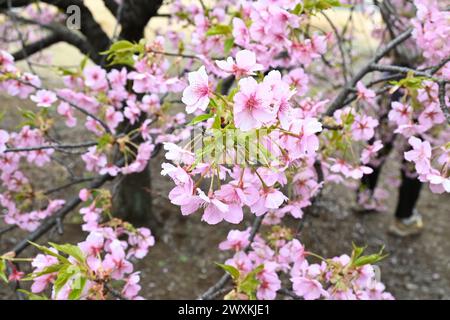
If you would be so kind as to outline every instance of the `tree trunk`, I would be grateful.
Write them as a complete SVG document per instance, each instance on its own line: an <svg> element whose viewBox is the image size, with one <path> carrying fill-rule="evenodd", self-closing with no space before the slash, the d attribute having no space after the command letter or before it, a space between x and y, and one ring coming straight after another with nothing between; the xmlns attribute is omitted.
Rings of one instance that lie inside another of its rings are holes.
<svg viewBox="0 0 450 320"><path fill-rule="evenodd" d="M138 41L143 38L144 34L145 28L151 18L156 15L159 9L162 4L163 0L128 0L124 2L121 16L120 17L120 22L122 29L120 34L120 38L125 39L131 41Z"/></svg>
<svg viewBox="0 0 450 320"><path fill-rule="evenodd" d="M153 211L151 189L151 172L149 164L143 172L125 176L121 182L119 188L115 201L115 207L114 212L120 217L134 224L149 226L154 234L158 235L160 228L157 216ZM119 19L122 27L120 38L130 41L138 41L143 38L145 28L151 17L155 16L163 0L126 0L123 5L122 12ZM140 127L141 121L136 124L132 127Z"/></svg>
<svg viewBox="0 0 450 320"><path fill-rule="evenodd" d="M151 171L149 165L143 172L127 175L123 179L118 187L118 191L114 200L114 215L132 223L138 226L146 226L150 227L153 233L157 235L159 234L160 225L156 215L153 211L152 202L151 187Z"/></svg>

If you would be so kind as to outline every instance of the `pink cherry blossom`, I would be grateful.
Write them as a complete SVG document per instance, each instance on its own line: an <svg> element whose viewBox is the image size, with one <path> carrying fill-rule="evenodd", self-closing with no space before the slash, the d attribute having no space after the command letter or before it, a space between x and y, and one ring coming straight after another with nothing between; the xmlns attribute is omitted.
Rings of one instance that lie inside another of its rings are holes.
<svg viewBox="0 0 450 320"><path fill-rule="evenodd" d="M57 112L65 118L66 118L66 125L69 127L75 127L77 123L77 119L74 116L73 110L71 106L67 103L65 102L61 102L57 108Z"/></svg>
<svg viewBox="0 0 450 320"><path fill-rule="evenodd" d="M393 102L392 104L392 108L388 115L390 121L394 122L398 125L402 125L407 124L411 121L412 111L412 110L411 106L402 104L403 103L397 102Z"/></svg>
<svg viewBox="0 0 450 320"><path fill-rule="evenodd" d="M250 36L249 31L243 20L239 18L235 17L232 21L233 25L233 35L235 43L244 47L246 47L250 41Z"/></svg>
<svg viewBox="0 0 450 320"><path fill-rule="evenodd" d="M430 170L431 146L429 142L427 141L422 142L419 138L411 137L408 141L413 148L413 150L404 153L404 156L407 161L415 162L415 168L419 174L427 174Z"/></svg>
<svg viewBox="0 0 450 320"><path fill-rule="evenodd" d="M120 240L114 239L109 246L111 253L107 253L102 264L103 268L109 272L111 272L111 277L114 279L121 279L125 274L129 274L133 271L133 267L131 263L125 259L125 252Z"/></svg>
<svg viewBox="0 0 450 320"><path fill-rule="evenodd" d="M263 65L256 63L256 56L254 52L247 50L241 50L236 55L236 63L233 58L229 57L226 61L223 60L215 61L219 68L228 73L234 74L238 78L245 76L254 75L256 71L260 71L263 70Z"/></svg>
<svg viewBox="0 0 450 320"><path fill-rule="evenodd" d="M108 84L106 76L106 71L100 67L98 66L88 66L83 70L83 74L85 78L85 84L90 88L98 91L103 90L107 88Z"/></svg>
<svg viewBox="0 0 450 320"><path fill-rule="evenodd" d="M357 141L362 140L366 141L372 138L374 134L374 128L378 126L379 122L375 119L369 116L362 115L356 115L354 121L352 125L352 137Z"/></svg>
<svg viewBox="0 0 450 320"><path fill-rule="evenodd" d="M6 149L6 144L9 140L9 133L4 130L0 130L0 154L2 154Z"/></svg>
<svg viewBox="0 0 450 320"><path fill-rule="evenodd" d="M209 104L210 96L212 92L209 86L208 77L204 66L201 66L197 71L188 73L189 85L183 92L182 101L186 106L186 113L192 113L199 109L205 111Z"/></svg>
<svg viewBox="0 0 450 320"><path fill-rule="evenodd" d="M235 126L243 131L260 128L263 124L271 121L275 119L276 115L269 107L273 97L269 88L265 83L258 84L255 79L249 77L249 78L240 79L239 84L240 91L234 96L234 108L233 110Z"/></svg>
<svg viewBox="0 0 450 320"><path fill-rule="evenodd" d="M228 250L232 249L236 251L238 251L242 250L249 244L250 230L251 229L247 229L243 231L236 230L232 230L228 233L227 240L220 243L219 245L219 249L222 250Z"/></svg>
<svg viewBox="0 0 450 320"><path fill-rule="evenodd" d="M293 289L296 295L302 297L306 300L315 300L321 297L327 297L328 293L324 290L320 282L314 279L310 279L305 277L296 277L291 279L293 283Z"/></svg>
<svg viewBox="0 0 450 320"><path fill-rule="evenodd" d="M51 91L47 90L40 90L36 92L36 94L31 96L30 99L36 103L38 107L42 107L46 108L51 107L51 105L57 101L57 98L55 93Z"/></svg>
<svg viewBox="0 0 450 320"><path fill-rule="evenodd" d="M368 89L361 81L358 81L357 85L356 83L357 93L357 98L368 103L372 105L375 104L375 99L376 95L374 91L370 89Z"/></svg>

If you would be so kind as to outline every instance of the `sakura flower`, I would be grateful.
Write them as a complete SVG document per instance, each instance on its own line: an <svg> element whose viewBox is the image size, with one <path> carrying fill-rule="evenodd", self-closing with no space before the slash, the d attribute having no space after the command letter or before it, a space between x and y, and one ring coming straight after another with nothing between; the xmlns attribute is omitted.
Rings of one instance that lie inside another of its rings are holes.
<svg viewBox="0 0 450 320"><path fill-rule="evenodd" d="M135 272L130 275L126 280L125 286L124 287L122 291L122 295L128 299L134 299L138 294L141 289L141 287L139 284L140 279L139 272Z"/></svg>
<svg viewBox="0 0 450 320"><path fill-rule="evenodd" d="M85 241L79 243L78 245L83 252L88 256L95 256L100 253L103 248L104 243L104 239L103 235L99 232L91 232L88 236Z"/></svg>
<svg viewBox="0 0 450 320"><path fill-rule="evenodd" d="M259 193L257 189L250 183L244 183L246 182L239 183L235 181L232 181L228 184L222 185L220 189L215 193L222 199L228 203L236 203L242 205L244 204L250 206L254 204L259 198Z"/></svg>
<svg viewBox="0 0 450 320"><path fill-rule="evenodd" d="M38 254L33 260L31 264L35 269L35 271L41 271L48 267L58 263L58 259L55 257L50 255ZM57 252L54 248L50 249L52 252L57 253Z"/></svg>
<svg viewBox="0 0 450 320"><path fill-rule="evenodd" d="M259 216L265 213L270 209L276 209L280 207L282 203L288 199L282 192L277 189L270 187L263 188L261 192L260 199L251 207L251 211L257 216Z"/></svg>
<svg viewBox="0 0 450 320"><path fill-rule="evenodd" d="M234 74L238 78L245 76L254 75L256 71L264 70L261 64L256 63L256 56L254 52L247 50L241 50L236 55L236 63L233 58L229 57L226 61L222 60L216 61L217 66L221 69L228 73Z"/></svg>
<svg viewBox="0 0 450 320"><path fill-rule="evenodd" d="M199 109L205 111L209 104L210 96L212 92L209 86L208 77L204 66L202 66L197 71L188 73L189 86L183 91L182 102L187 105L186 109L187 113L192 113Z"/></svg>
<svg viewBox="0 0 450 320"><path fill-rule="evenodd" d="M105 121L108 126L113 132L117 127L124 119L122 112L116 111L115 107L108 107L105 112Z"/></svg>
<svg viewBox="0 0 450 320"><path fill-rule="evenodd" d="M302 68L297 68L292 70L282 79L285 81L290 85L296 88L296 92L299 96L303 96L307 91L308 90L308 86L309 78Z"/></svg>
<svg viewBox="0 0 450 320"><path fill-rule="evenodd" d="M246 47L250 41L250 36L249 31L243 20L239 18L235 17L232 22L233 24L233 31L232 33L234 38L235 43L244 47Z"/></svg>
<svg viewBox="0 0 450 320"><path fill-rule="evenodd" d="M147 255L149 247L154 246L155 240L151 233L150 229L146 228L138 228L135 233L130 233L128 241L131 247L128 252L127 257L135 256L135 258L142 259Z"/></svg>
<svg viewBox="0 0 450 320"><path fill-rule="evenodd" d="M392 108L388 115L389 121L394 122L398 125L403 125L407 124L411 121L412 111L412 107L408 105L405 105L399 102L392 102Z"/></svg>
<svg viewBox="0 0 450 320"><path fill-rule="evenodd" d="M383 148L383 144L382 144L381 140L377 140L371 145L369 145L364 148L361 154L361 161L364 165L365 164L369 163L372 157L377 154L377 152Z"/></svg>
<svg viewBox="0 0 450 320"><path fill-rule="evenodd" d="M374 128L378 126L379 122L375 119L369 116L361 115L356 115L354 121L352 125L352 137L357 141L361 140L366 141L372 138L374 134Z"/></svg>
<svg viewBox="0 0 450 320"><path fill-rule="evenodd" d="M420 174L427 174L430 170L430 164L431 152L432 152L430 143L427 141L422 142L421 140L415 137L410 137L408 141L413 148L413 150L404 153L404 156L407 161L414 162L416 171Z"/></svg>
<svg viewBox="0 0 450 320"><path fill-rule="evenodd" d="M432 127L436 124L440 124L444 122L445 120L445 116L442 111L440 107L437 103L431 103L430 105L426 107L424 111L420 114L418 120L420 125L421 125L428 129Z"/></svg>
<svg viewBox="0 0 450 320"><path fill-rule="evenodd" d="M84 202L88 200L91 195L91 192L87 189L84 188L80 190L79 194L79 198L83 201L84 201Z"/></svg>
<svg viewBox="0 0 450 320"><path fill-rule="evenodd" d="M107 76L106 71L100 67L98 66L88 66L83 70L83 74L85 78L85 85L92 89L99 91L107 88L108 84L106 76Z"/></svg>
<svg viewBox="0 0 450 320"><path fill-rule="evenodd" d="M205 207L204 212L202 216L202 220L208 223L213 225L218 223L224 220L230 223L236 224L242 221L243 215L242 207L238 205L234 204L229 205L225 203L215 195L206 196L200 189L197 189L199 196L203 201L202 207L203 206Z"/></svg>
<svg viewBox="0 0 450 320"><path fill-rule="evenodd" d="M306 154L311 155L315 154L319 147L319 140L315 133L322 131L322 125L317 119L313 118L307 118L305 119L296 119L289 125L288 130L293 134L288 134L284 135L282 142L284 147L289 151L289 155L292 159L296 159Z"/></svg>
<svg viewBox="0 0 450 320"><path fill-rule="evenodd" d="M55 93L51 91L47 90L40 90L36 92L36 94L31 96L30 99L37 104L38 107L43 107L47 108L52 106L51 105L57 101L57 98Z"/></svg>
<svg viewBox="0 0 450 320"><path fill-rule="evenodd" d="M164 149L168 151L166 153L165 155L166 159L170 160L176 163L192 164L195 160L195 155L191 152L187 150L183 149L175 144L166 142L165 144L164 142Z"/></svg>
<svg viewBox="0 0 450 320"><path fill-rule="evenodd" d="M99 152L98 151L96 146L94 146L89 148L87 152L81 156L82 160L84 161L86 166L86 170L91 171L99 171L99 170L107 165L107 160L106 155L103 154Z"/></svg>
<svg viewBox="0 0 450 320"><path fill-rule="evenodd" d="M74 117L73 110L68 103L64 102L61 102L57 108L58 115L59 114L66 118L66 125L71 128L71 127L75 127L77 123L77 119Z"/></svg>
<svg viewBox="0 0 450 320"><path fill-rule="evenodd" d="M450 193L450 177L445 176L438 172L432 172L426 176L427 179L430 183L430 188L431 186L433 192L438 193L444 192Z"/></svg>
<svg viewBox="0 0 450 320"><path fill-rule="evenodd" d="M228 233L227 238L228 239L224 241L219 244L219 249L222 250L228 250L232 249L236 251L238 251L242 250L249 244L250 230L251 229L247 229L243 231L236 230L232 230Z"/></svg>
<svg viewBox="0 0 450 320"><path fill-rule="evenodd" d="M114 279L122 279L124 275L133 272L133 267L131 263L125 259L125 252L121 243L118 239L114 239L109 246L111 253L106 254L102 265L104 269L111 273L111 277Z"/></svg>
<svg viewBox="0 0 450 320"><path fill-rule="evenodd" d="M347 176L357 180L362 178L364 174L371 174L373 171L374 170L370 167L362 165L363 166L357 166L352 168L349 172Z"/></svg>
<svg viewBox="0 0 450 320"><path fill-rule="evenodd" d="M240 91L234 95L234 108L233 110L235 126L243 131L247 131L261 127L263 123L269 122L275 119L276 115L270 108L270 106L273 96L267 85L263 83L258 84L255 79L249 77L249 78L240 79L239 84Z"/></svg>
<svg viewBox="0 0 450 320"><path fill-rule="evenodd" d="M18 268L14 268L10 274L8 278L9 281L20 281L23 277L25 274L25 273L18 270L16 269Z"/></svg>
<svg viewBox="0 0 450 320"><path fill-rule="evenodd" d="M6 149L6 144L9 140L9 133L4 130L0 130L0 154L2 154Z"/></svg>
<svg viewBox="0 0 450 320"><path fill-rule="evenodd" d="M39 293L45 290L49 284L53 282L54 281L56 277L55 274L50 273L52 274L47 274L40 276L37 277L33 279L33 283L31 287L31 292L35 293Z"/></svg>
<svg viewBox="0 0 450 320"><path fill-rule="evenodd" d="M358 81L357 85L356 83L357 95L358 99L365 101L370 104L372 105L375 104L375 99L376 95L374 91L369 89L360 81Z"/></svg>
<svg viewBox="0 0 450 320"><path fill-rule="evenodd" d="M242 273L247 273L252 270L253 264L250 258L245 252L241 251L239 251L232 257L234 258L228 259L224 264L229 265L234 267L240 271Z"/></svg>
<svg viewBox="0 0 450 320"><path fill-rule="evenodd" d="M281 288L281 282L276 272L277 264L274 262L266 262L264 265L264 269L257 275L258 281L259 279L260 284L257 290L257 298L261 300L275 300L277 291Z"/></svg>
<svg viewBox="0 0 450 320"><path fill-rule="evenodd" d="M320 282L314 279L310 279L305 277L295 277L291 279L293 285L293 289L296 295L302 297L306 300L314 300L318 299L322 296L327 297L328 293L324 290Z"/></svg>
<svg viewBox="0 0 450 320"><path fill-rule="evenodd" d="M11 71L14 66L14 58L12 55L7 52L3 50L0 50L0 70Z"/></svg>

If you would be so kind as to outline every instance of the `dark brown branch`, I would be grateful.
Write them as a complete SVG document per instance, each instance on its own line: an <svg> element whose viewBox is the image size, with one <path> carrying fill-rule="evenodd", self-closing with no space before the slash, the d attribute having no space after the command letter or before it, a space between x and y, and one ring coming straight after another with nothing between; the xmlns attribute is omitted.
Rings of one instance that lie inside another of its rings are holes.
<svg viewBox="0 0 450 320"><path fill-rule="evenodd" d="M412 32L411 28L401 34L390 42L371 59L351 80L348 85L342 89L338 95L331 104L326 112L326 115L330 116L337 110L344 106L343 102L344 103L348 96L351 92L352 88L356 86L356 83L362 79L365 75L371 71L371 66L376 63L384 57L387 53L410 37Z"/></svg>
<svg viewBox="0 0 450 320"><path fill-rule="evenodd" d="M60 37L56 34L50 34L50 35L40 40L24 46L22 49L13 54L15 61L18 61L26 58L42 50L47 48L56 43L60 41Z"/></svg>
<svg viewBox="0 0 450 320"><path fill-rule="evenodd" d="M12 152L25 152L41 150L50 149L73 149L84 148L92 146L97 145L97 142L85 142L87 143L73 144L55 145L37 146L33 147L15 148L9 148L4 151L5 153Z"/></svg>
<svg viewBox="0 0 450 320"><path fill-rule="evenodd" d="M44 24L37 21L21 17L15 14L10 11L6 11L4 14L10 17L15 17L19 21L23 23L32 24L37 25L52 32L56 36L60 38L60 40L68 43L75 47L79 50L84 54L88 55L92 60L96 62L101 60L101 57L95 50L88 41L77 33L71 31L62 25L54 23L50 24Z"/></svg>
<svg viewBox="0 0 450 320"><path fill-rule="evenodd" d="M438 82L439 88L438 94L439 98L440 106L447 120L447 123L450 124L450 113L449 108L446 103L446 82L442 81L440 81Z"/></svg>

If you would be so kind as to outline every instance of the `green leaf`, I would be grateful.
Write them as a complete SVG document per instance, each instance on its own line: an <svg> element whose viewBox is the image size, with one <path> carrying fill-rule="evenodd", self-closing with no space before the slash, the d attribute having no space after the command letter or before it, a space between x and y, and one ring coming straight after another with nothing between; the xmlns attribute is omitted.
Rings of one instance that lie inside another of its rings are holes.
<svg viewBox="0 0 450 320"><path fill-rule="evenodd" d="M16 290L27 295L30 300L48 300L48 298L46 296L42 295L38 295L23 289Z"/></svg>
<svg viewBox="0 0 450 320"><path fill-rule="evenodd" d="M65 265L63 264L55 264L50 266L49 266L38 272L36 272L32 274L28 277L22 279L22 280L27 281L34 279L36 277L38 277L43 275L52 273L57 272Z"/></svg>
<svg viewBox="0 0 450 320"><path fill-rule="evenodd" d="M71 289L72 289L69 295L69 300L77 300L80 298L85 286L87 281L86 277L80 276L76 276L72 284Z"/></svg>
<svg viewBox="0 0 450 320"><path fill-rule="evenodd" d="M6 283L8 283L8 279L6 275L6 264L5 260L0 258L0 278Z"/></svg>
<svg viewBox="0 0 450 320"><path fill-rule="evenodd" d="M231 50L234 44L234 38L232 37L230 37L226 39L224 43L224 53L228 55Z"/></svg>
<svg viewBox="0 0 450 320"><path fill-rule="evenodd" d="M107 133L103 135L98 139L98 149L101 150L102 150L107 146L113 143L114 141L114 140L113 136Z"/></svg>
<svg viewBox="0 0 450 320"><path fill-rule="evenodd" d="M38 249L46 254L56 257L59 260L66 263L69 263L68 259L63 256L56 253L52 251L48 248L44 246L39 245L33 242L29 241L30 244L34 246Z"/></svg>
<svg viewBox="0 0 450 320"><path fill-rule="evenodd" d="M227 35L232 33L232 30L230 26L229 25L225 25L217 24L219 25L215 25L208 29L206 33L207 36L220 35Z"/></svg>
<svg viewBox="0 0 450 320"><path fill-rule="evenodd" d="M61 252L65 253L74 258L78 261L82 263L84 263L85 259L85 257L83 253L79 247L74 245L68 244L59 245L51 242L49 244L56 249Z"/></svg>
<svg viewBox="0 0 450 320"><path fill-rule="evenodd" d="M258 285L259 287L260 281L255 277L264 269L264 265L259 265L259 266L246 275L246 276L239 286L239 290L245 293L251 300L255 300L256 298L256 292Z"/></svg>
<svg viewBox="0 0 450 320"><path fill-rule="evenodd" d="M213 123L212 128L215 129L221 129L221 120L220 116L216 115L216 116Z"/></svg>
<svg viewBox="0 0 450 320"><path fill-rule="evenodd" d="M82 72L85 68L89 60L89 57L87 56L85 56L81 62L80 65L80 69Z"/></svg>
<svg viewBox="0 0 450 320"><path fill-rule="evenodd" d="M140 42L136 44L126 40L122 40L116 42L111 45L110 49L100 53L107 56L108 61L111 61L110 65L120 64L132 66L134 65L134 61L133 56L136 54L143 54L145 50L145 44Z"/></svg>
<svg viewBox="0 0 450 320"><path fill-rule="evenodd" d="M229 274L233 279L233 280L237 281L239 279L240 275L240 274L239 270L234 267L233 266L224 264L216 263L216 264Z"/></svg>
<svg viewBox="0 0 450 320"><path fill-rule="evenodd" d="M126 40L119 40L121 41L116 41L116 42L112 44L109 50L104 52L121 52L129 50L133 48L134 46L135 45L131 42Z"/></svg>
<svg viewBox="0 0 450 320"><path fill-rule="evenodd" d="M342 6L339 0L305 0L304 3L304 9L305 9L309 11L319 11L329 9L333 7L337 7Z"/></svg>
<svg viewBox="0 0 450 320"><path fill-rule="evenodd" d="M300 15L303 11L303 5L302 3L298 3L294 8L292 11L292 13L296 15Z"/></svg>
<svg viewBox="0 0 450 320"><path fill-rule="evenodd" d="M384 246L383 246L378 253L373 254L364 256L363 257L361 252L360 256L353 260L353 265L357 267L359 267L368 264L374 264L382 260L388 256L388 254L383 254Z"/></svg>
<svg viewBox="0 0 450 320"><path fill-rule="evenodd" d="M202 122L215 116L213 115L215 114L204 114L197 116L190 121L188 125L194 125L198 123Z"/></svg>
<svg viewBox="0 0 450 320"><path fill-rule="evenodd" d="M64 265L60 270L54 283L54 288L56 296L59 292L70 279L74 276L75 272L71 267L69 270L70 265Z"/></svg>

